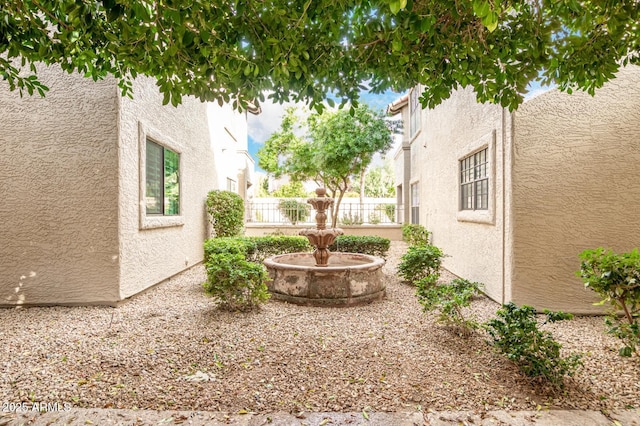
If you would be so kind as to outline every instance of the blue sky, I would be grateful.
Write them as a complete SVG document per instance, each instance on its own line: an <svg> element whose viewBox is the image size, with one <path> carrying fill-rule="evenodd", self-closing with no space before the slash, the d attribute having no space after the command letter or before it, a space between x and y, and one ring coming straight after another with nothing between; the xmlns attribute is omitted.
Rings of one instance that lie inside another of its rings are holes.
<svg viewBox="0 0 640 426"><path fill-rule="evenodd" d="M276 132L279 128L285 108L294 104L284 104L282 105L266 102L261 104L262 113L256 116L249 114L248 123L248 149L250 154L254 159L256 163L256 171L263 172L257 165L258 159L256 153L272 133ZM384 111L388 105L402 96L402 94L390 91L380 94L374 94L366 92L361 93L361 102L368 104L371 108Z"/></svg>

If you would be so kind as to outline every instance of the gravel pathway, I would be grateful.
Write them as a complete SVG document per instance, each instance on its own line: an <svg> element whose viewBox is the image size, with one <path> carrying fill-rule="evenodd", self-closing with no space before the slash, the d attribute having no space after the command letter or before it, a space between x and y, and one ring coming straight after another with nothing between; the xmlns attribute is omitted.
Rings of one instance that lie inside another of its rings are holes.
<svg viewBox="0 0 640 426"><path fill-rule="evenodd" d="M527 409L552 408L605 410L638 408L640 397L640 363L637 358L627 359L617 357L618 342L605 334L602 317L582 317L555 325L550 329L568 352L583 352L584 365L562 393L553 394L531 385L504 357L493 352L482 333L464 339L433 323L435 315L423 313L412 288L399 282L394 274L399 256L407 249L404 243L394 242L385 270L388 281L386 299L366 306L341 309L302 307L270 300L259 312L233 313L218 311L199 285L205 278L203 266L195 267L116 308L98 307L55 307L0 310L0 403L35 402L68 403L76 407L103 408L198 410L233 412L371 411ZM499 305L483 297L472 304L473 311L482 321L491 317Z"/></svg>

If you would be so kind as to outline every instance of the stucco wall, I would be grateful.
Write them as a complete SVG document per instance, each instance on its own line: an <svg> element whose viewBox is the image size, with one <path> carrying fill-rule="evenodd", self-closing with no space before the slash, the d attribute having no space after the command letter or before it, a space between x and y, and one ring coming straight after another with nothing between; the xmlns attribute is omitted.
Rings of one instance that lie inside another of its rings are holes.
<svg viewBox="0 0 640 426"><path fill-rule="evenodd" d="M203 244L207 230L204 206L207 192L217 187L214 157L210 143L207 121L206 104L192 98L183 98L183 104L176 108L162 105L162 98L153 80L140 78L134 82L134 99L122 98L119 121L120 135L119 157L120 187L119 209L120 215L121 297L126 298L179 272L201 261L203 256ZM139 185L142 178L141 169L141 128L149 132L158 143L165 145L180 154L180 187L181 216L155 220L143 227L145 206L141 204L143 188Z"/></svg>
<svg viewBox="0 0 640 426"><path fill-rule="evenodd" d="M117 166L117 89L114 80L94 82L75 74L70 75L55 67L50 68L40 67L39 77L50 89L44 99L37 95L20 97L18 92L10 92L7 83L0 81L0 242L0 305L41 304L111 303L118 299Z"/></svg>
<svg viewBox="0 0 640 426"><path fill-rule="evenodd" d="M514 300L518 303L528 303L540 308L560 309L576 312L593 312L599 309L591 305L595 295L583 287L579 278L573 275L579 268L578 254L584 249L604 246L619 251L627 251L638 246L640 239L640 118L640 67L623 70L618 77L596 92L595 98L579 91L570 95L553 90L528 101L521 106L515 116L515 156L513 177L514 205Z"/></svg>
<svg viewBox="0 0 640 426"><path fill-rule="evenodd" d="M426 109L422 111L422 129L416 140L412 141L412 148L416 153L416 168L412 170L412 180L419 181L420 205L420 223L433 233L433 243L442 249L447 256L444 260L444 266L455 274L467 279L484 283L488 296L500 302L509 297L509 253L510 223L503 220L505 208L508 209L509 195L503 186L503 180L509 177L508 165L510 160L509 156L511 116L498 106L478 104L472 91L458 91L453 93L451 98L432 110ZM490 211L465 214L459 213L459 160L485 145L489 146L490 162Z"/></svg>

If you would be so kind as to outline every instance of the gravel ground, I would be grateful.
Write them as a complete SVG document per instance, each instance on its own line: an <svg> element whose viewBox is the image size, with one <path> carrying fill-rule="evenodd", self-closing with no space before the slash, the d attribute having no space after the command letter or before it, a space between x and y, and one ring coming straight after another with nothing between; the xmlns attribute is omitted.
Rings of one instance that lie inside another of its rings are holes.
<svg viewBox="0 0 640 426"><path fill-rule="evenodd" d="M567 352L583 352L585 364L562 392L553 393L531 384L504 357L493 352L482 332L465 339L434 323L435 315L423 313L411 287L400 283L394 275L399 256L406 250L406 244L393 242L385 272L388 279L386 299L366 306L338 309L302 307L275 301L267 302L259 312L230 313L217 310L211 299L206 297L200 285L205 276L203 266L195 267L116 308L98 307L55 307L0 310L0 403L38 401L68 403L76 407L199 410L232 412L325 411L487 410L492 409L523 410L550 408L607 410L638 407L640 399L640 363L637 358L627 359L617 357L618 341L604 334L603 318L585 316L550 327ZM489 319L498 307L497 303L481 297L470 307L481 320Z"/></svg>

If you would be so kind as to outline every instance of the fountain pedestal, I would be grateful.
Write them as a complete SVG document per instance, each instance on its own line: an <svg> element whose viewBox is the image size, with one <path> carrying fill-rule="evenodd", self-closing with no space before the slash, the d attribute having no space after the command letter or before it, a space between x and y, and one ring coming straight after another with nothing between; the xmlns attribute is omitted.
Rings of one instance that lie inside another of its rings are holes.
<svg viewBox="0 0 640 426"><path fill-rule="evenodd" d="M338 228L326 229L326 209L333 203L333 199L326 198L324 188L316 189L317 197L307 200L317 211L316 218L317 228L300 230L300 235L306 236L315 248L314 253L294 253L275 256L265 259L264 263L271 278L267 285L274 298L297 304L320 306L349 306L367 303L384 297L386 287L383 277L382 268L385 262L383 258L357 253L330 253L328 248L343 231Z"/></svg>

